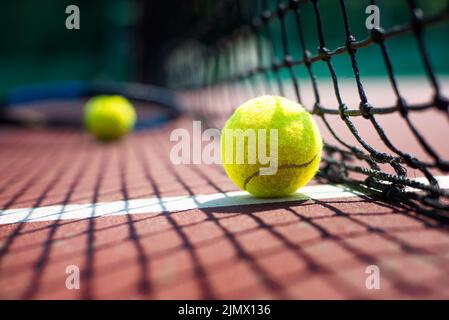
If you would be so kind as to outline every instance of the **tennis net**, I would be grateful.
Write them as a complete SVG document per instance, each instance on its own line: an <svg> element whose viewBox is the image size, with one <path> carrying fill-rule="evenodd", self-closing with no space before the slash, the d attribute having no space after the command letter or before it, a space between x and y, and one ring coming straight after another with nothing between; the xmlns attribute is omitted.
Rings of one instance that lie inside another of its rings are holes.
<svg viewBox="0 0 449 320"><path fill-rule="evenodd" d="M430 123L437 117L446 121L449 115L447 93L441 84L449 64L441 54L445 50L449 28L449 1L339 1L313 0L256 1L226 0L213 2L199 0L195 6L199 23L181 35L166 58L165 65L168 86L180 92L186 110L203 119L211 126L221 128L225 120L239 104L248 99L264 93L287 96L300 102L317 118L328 133L324 138L325 144L322 163L318 177L334 183L346 185L389 201L399 202L412 210L442 221L449 221L449 192L440 186L435 176L449 172L449 159L436 149L419 124L421 117L430 113ZM416 156L413 150L400 146L389 135L396 122L400 122L423 152ZM380 25L369 28L364 24L376 7L380 14ZM409 101L408 92L422 89L426 100ZM373 79L381 83L380 89L370 96L367 91L372 85ZM402 90L410 78L419 84L412 89ZM387 129L381 119L396 116ZM349 100L345 91L348 86L354 87ZM351 140L341 132L351 134ZM417 181L416 176L425 177Z"/></svg>

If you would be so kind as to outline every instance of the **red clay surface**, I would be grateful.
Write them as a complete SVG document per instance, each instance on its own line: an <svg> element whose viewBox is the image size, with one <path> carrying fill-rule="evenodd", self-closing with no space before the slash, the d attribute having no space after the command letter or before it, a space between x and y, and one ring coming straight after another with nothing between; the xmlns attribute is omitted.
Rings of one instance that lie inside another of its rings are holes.
<svg viewBox="0 0 449 320"><path fill-rule="evenodd" d="M226 298L230 299L291 298L449 298L449 230L394 205L380 202L363 196L343 199L313 200L291 203L202 209L174 212L128 215L79 220L24 223L0 225L0 299L20 298L45 299L87 298L102 299ZM148 197L205 194L236 190L221 168L215 165L195 165L173 166L168 158L170 146L168 136L170 130L181 125L175 123L162 130L137 133L116 144L98 144L85 134L68 131L32 131L21 129L0 129L0 208L5 209L75 203L88 203ZM68 290L65 285L68 265L77 265L81 271L81 290ZM370 265L378 265L381 273L380 290L367 290L365 269Z"/></svg>

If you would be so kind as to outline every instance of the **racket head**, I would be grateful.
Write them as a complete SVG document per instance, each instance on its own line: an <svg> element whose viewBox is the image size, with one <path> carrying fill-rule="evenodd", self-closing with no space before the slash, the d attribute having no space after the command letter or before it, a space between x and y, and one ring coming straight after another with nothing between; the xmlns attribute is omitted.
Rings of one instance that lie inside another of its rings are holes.
<svg viewBox="0 0 449 320"><path fill-rule="evenodd" d="M181 113L175 94L171 91L163 88L136 83L126 83L75 81L44 83L14 88L4 96L0 105L0 123L22 127L60 127L83 128L83 110L85 102L91 97L99 95L120 95L130 100L135 107L138 117L136 125L136 130L148 129L162 125L178 117Z"/></svg>

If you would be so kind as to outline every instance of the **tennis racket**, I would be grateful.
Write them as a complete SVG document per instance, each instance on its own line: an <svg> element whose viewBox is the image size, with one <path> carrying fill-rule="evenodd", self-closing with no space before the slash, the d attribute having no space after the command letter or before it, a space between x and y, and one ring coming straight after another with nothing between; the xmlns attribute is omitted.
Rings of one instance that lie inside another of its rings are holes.
<svg viewBox="0 0 449 320"><path fill-rule="evenodd" d="M74 128L83 126L82 116L84 103L88 98L98 95L121 95L132 101L136 108L138 118L135 129L146 129L159 126L178 117L181 113L175 95L172 91L154 86L137 83L119 83L92 81L68 81L47 83L18 87L11 90L0 100L0 124L24 127L70 127Z"/></svg>

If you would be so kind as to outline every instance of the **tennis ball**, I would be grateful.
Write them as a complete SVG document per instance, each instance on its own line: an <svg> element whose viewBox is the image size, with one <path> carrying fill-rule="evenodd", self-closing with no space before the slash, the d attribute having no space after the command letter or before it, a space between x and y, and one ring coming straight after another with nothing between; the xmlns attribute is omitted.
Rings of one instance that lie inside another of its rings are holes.
<svg viewBox="0 0 449 320"><path fill-rule="evenodd" d="M265 95L250 100L238 107L227 121L222 131L221 142L221 155L224 168L231 180L240 188L247 191L257 197L267 198L287 196L308 183L318 170L323 143L319 130L311 115L299 104L282 97ZM269 167L267 160L259 157L264 154L274 156L272 160L277 166L277 171L273 174L262 174L261 168ZM265 131L265 137L258 134ZM278 138L272 141L271 136ZM243 148L243 156L239 155ZM255 131L255 135L248 134ZM256 153L256 161L253 160ZM277 145L277 149L273 146Z"/></svg>
<svg viewBox="0 0 449 320"><path fill-rule="evenodd" d="M118 139L133 129L136 121L136 113L132 104L124 97L116 95L110 96L101 95L91 98L86 104L84 110L84 119L85 125L89 132L99 140L108 141Z"/></svg>

